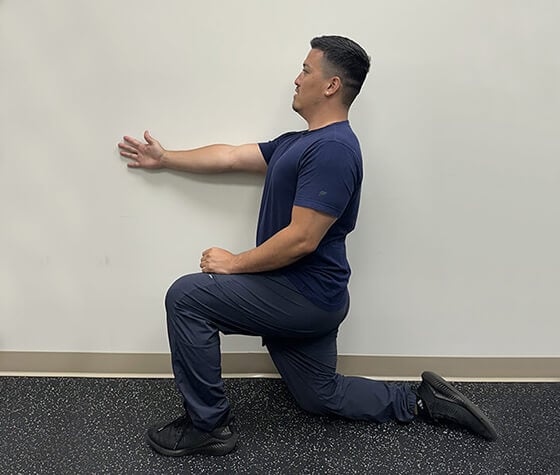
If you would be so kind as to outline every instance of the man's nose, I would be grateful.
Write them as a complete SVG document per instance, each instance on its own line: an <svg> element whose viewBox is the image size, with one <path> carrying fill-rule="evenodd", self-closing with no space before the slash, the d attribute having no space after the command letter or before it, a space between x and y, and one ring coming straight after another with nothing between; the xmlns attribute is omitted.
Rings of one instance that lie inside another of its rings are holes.
<svg viewBox="0 0 560 475"><path fill-rule="evenodd" d="M294 83L295 85L299 87L300 83L301 73L295 78Z"/></svg>

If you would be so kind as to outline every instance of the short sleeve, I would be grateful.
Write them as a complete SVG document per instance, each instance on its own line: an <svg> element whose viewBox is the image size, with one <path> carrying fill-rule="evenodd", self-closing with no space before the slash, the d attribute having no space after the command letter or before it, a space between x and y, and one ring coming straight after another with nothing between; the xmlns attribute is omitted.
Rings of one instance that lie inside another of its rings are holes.
<svg viewBox="0 0 560 475"><path fill-rule="evenodd" d="M267 164L269 163L273 153L275 149L274 141L268 141L270 142L266 142L258 143L258 145L265 161Z"/></svg>
<svg viewBox="0 0 560 475"><path fill-rule="evenodd" d="M323 212L337 218L341 216L361 181L361 161L349 147L342 143L334 141L324 141L313 146L305 153L300 162L298 173L298 180L294 205L309 208Z"/></svg>
<svg viewBox="0 0 560 475"><path fill-rule="evenodd" d="M289 137L295 134L297 132L289 132L284 134L283 134L276 138L270 141L266 142L262 142L258 143L260 149L264 159L268 165L277 147Z"/></svg>

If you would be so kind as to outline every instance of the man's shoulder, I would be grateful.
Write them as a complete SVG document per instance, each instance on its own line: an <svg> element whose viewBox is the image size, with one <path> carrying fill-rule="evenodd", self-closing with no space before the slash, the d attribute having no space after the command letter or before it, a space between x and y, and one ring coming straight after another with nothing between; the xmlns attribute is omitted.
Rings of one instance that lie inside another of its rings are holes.
<svg viewBox="0 0 560 475"><path fill-rule="evenodd" d="M321 134L317 136L312 140L314 147L340 149L345 149L353 154L360 156L361 154L359 140L349 125L346 123L338 127L326 130Z"/></svg>
<svg viewBox="0 0 560 475"><path fill-rule="evenodd" d="M272 140L274 142L281 142L287 139L296 137L302 135L303 131L289 131L284 133L283 133Z"/></svg>

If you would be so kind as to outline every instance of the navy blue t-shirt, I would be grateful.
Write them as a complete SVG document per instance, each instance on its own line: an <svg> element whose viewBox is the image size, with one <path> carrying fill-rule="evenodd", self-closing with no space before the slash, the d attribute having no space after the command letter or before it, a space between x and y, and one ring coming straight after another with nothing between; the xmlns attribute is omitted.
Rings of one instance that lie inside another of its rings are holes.
<svg viewBox="0 0 560 475"><path fill-rule="evenodd" d="M257 230L257 246L290 224L293 205L314 209L337 218L320 243L317 249L294 263L274 272L286 276L305 297L323 309L333 311L342 308L347 302L347 285L351 274L346 255L345 237L354 229L357 218L363 172L360 145L348 122L344 120L316 130L286 133L269 142L258 144L268 166L263 192Z"/></svg>

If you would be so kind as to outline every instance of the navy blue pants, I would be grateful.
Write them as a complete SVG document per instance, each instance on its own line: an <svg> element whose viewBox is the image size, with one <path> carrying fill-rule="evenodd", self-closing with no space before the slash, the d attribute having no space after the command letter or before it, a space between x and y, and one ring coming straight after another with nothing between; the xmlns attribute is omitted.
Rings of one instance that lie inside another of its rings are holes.
<svg viewBox="0 0 560 475"><path fill-rule="evenodd" d="M380 422L395 419L405 422L412 420L416 398L410 387L384 383L358 377L348 377L336 373L337 348L336 341L338 328L348 312L348 305L339 311L329 312L320 309L300 294L287 278L279 275L259 274L245 274L227 275L198 273L181 277L169 289L166 298L168 333L176 384L184 399L185 407L197 428L209 432L224 422L229 415L229 404L225 395L221 372L220 333L261 336L279 372L296 401L303 409L313 413Z"/></svg>

